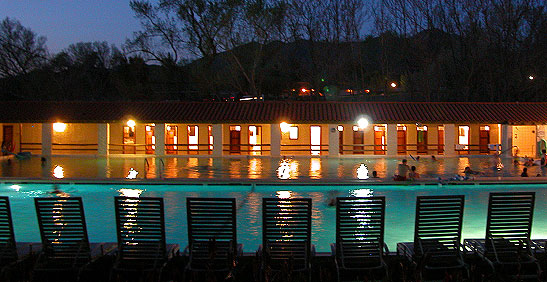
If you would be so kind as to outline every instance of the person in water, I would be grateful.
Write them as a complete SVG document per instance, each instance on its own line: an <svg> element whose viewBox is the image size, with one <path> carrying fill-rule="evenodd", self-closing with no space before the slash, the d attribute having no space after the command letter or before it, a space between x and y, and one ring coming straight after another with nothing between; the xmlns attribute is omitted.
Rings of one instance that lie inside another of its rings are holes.
<svg viewBox="0 0 547 282"><path fill-rule="evenodd" d="M467 167L465 168L463 173L467 176L473 175L477 175L481 173L480 172L471 170L471 168L469 167Z"/></svg>
<svg viewBox="0 0 547 282"><path fill-rule="evenodd" d="M521 177L528 177L527 168L525 168L527 167L523 168L523 170L521 174Z"/></svg>
<svg viewBox="0 0 547 282"><path fill-rule="evenodd" d="M418 174L416 171L416 167L414 166L412 166L409 175L410 180L414 180L420 178L419 172Z"/></svg>
<svg viewBox="0 0 547 282"><path fill-rule="evenodd" d="M410 168L407 164L407 160L405 159L403 159L401 164L398 165L398 174L395 175L394 178L395 181L404 181L407 179L407 175L410 169Z"/></svg>

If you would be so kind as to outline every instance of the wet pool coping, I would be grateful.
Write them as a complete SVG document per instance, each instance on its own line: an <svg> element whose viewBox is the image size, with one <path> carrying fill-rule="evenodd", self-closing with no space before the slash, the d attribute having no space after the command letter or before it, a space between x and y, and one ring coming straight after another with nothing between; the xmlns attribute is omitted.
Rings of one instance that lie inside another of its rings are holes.
<svg viewBox="0 0 547 282"><path fill-rule="evenodd" d="M114 178L66 178L62 179L44 178L0 177L0 184L24 184L28 183L49 184L55 183L60 184L113 184L138 185L226 185L273 186L271 185L296 186L361 186L365 185L382 186L410 186L433 185L481 185L504 184L547 184L547 177L478 177L473 179L463 180L441 180L433 178L427 178L411 181L396 181L384 179L369 179L365 180L351 179L290 179L286 180L274 179L192 179L183 178L155 179L136 179Z"/></svg>

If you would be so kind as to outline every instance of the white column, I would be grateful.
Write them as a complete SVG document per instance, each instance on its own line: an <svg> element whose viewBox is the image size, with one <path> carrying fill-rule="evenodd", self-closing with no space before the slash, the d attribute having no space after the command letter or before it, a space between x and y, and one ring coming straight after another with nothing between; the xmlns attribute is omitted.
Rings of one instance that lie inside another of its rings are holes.
<svg viewBox="0 0 547 282"><path fill-rule="evenodd" d="M387 147L387 156L391 156L392 157L397 155L397 124L388 124L387 127L387 141L386 139Z"/></svg>
<svg viewBox="0 0 547 282"><path fill-rule="evenodd" d="M512 130L512 126L511 126L507 124L502 124L501 127L501 149L503 153L503 156L511 157L512 155L512 145L513 147L512 140L513 135Z"/></svg>
<svg viewBox="0 0 547 282"><path fill-rule="evenodd" d="M98 155L101 156L107 156L109 153L109 138L110 140L109 124L107 123L99 123L98 126Z"/></svg>
<svg viewBox="0 0 547 282"><path fill-rule="evenodd" d="M213 146L213 157L221 157L223 154L223 125L221 124L213 124L212 126Z"/></svg>
<svg viewBox="0 0 547 282"><path fill-rule="evenodd" d="M444 143L445 141L444 150L444 155L447 156L454 156L456 155L455 146L456 138L455 133L456 129L454 124L444 124Z"/></svg>
<svg viewBox="0 0 547 282"><path fill-rule="evenodd" d="M271 143L270 152L270 156L275 157L279 157L281 154L281 131L279 122L271 125L270 138L270 145Z"/></svg>
<svg viewBox="0 0 547 282"><path fill-rule="evenodd" d="M155 142L155 155L158 156L164 156L165 154L165 123L156 123L154 128Z"/></svg>
<svg viewBox="0 0 547 282"><path fill-rule="evenodd" d="M339 155L339 132L337 128L337 125L333 124L329 124L328 126L329 138L328 149L328 153L329 157L338 157Z"/></svg>
<svg viewBox="0 0 547 282"><path fill-rule="evenodd" d="M52 123L42 123L42 155L46 156L50 156L52 153Z"/></svg>

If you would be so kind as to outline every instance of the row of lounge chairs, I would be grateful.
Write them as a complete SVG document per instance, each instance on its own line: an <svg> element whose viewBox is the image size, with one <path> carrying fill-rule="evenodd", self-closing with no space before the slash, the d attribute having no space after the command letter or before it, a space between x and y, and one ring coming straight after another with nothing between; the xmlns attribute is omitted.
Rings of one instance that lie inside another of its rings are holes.
<svg viewBox="0 0 547 282"><path fill-rule="evenodd" d="M408 260L423 278L452 270L468 276L468 267L463 256L463 252L473 252L490 265L492 273L496 272L523 277L536 277L541 270L534 256L534 250L545 249L541 244L530 240L535 197L535 193L523 192L508 193L491 193L489 202L486 235L484 239L461 240L464 205L464 196L421 196L417 197L414 242L397 243L397 253ZM336 206L336 241L331 247L336 266L338 279L349 275L387 278L389 272L384 258L389 251L384 243L385 197L339 197ZM261 278L271 282L278 276L301 272L310 282L311 278L311 261L315 252L311 240L311 225L312 201L308 198L281 199L277 198L264 198L262 244L257 253L260 259ZM163 268L174 248L169 248L165 241L165 224L163 199L148 197L115 197L117 240L116 259L110 275L110 279L133 272L151 273L160 281ZM92 260L92 252L88 238L82 201L79 197L64 198L34 198L42 242L42 250L34 266L33 273L35 277L48 272L62 272L79 277ZM188 236L189 243L187 250L189 259L185 272L214 272L225 277L230 276L242 251L242 246L237 243L236 202L234 198L187 198ZM8 198L0 196L0 267L7 268L18 260Z"/></svg>

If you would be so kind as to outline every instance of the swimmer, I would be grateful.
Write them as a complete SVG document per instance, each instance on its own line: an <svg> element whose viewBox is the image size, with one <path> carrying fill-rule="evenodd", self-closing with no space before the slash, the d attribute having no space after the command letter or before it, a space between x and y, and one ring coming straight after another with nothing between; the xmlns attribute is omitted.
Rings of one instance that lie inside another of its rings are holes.
<svg viewBox="0 0 547 282"><path fill-rule="evenodd" d="M58 197L67 197L71 196L69 194L62 191L60 189L58 184L53 184L53 191L49 193L52 194L53 194Z"/></svg>
<svg viewBox="0 0 547 282"><path fill-rule="evenodd" d="M434 161L436 161L436 157L433 155L432 154L431 159Z"/></svg>

